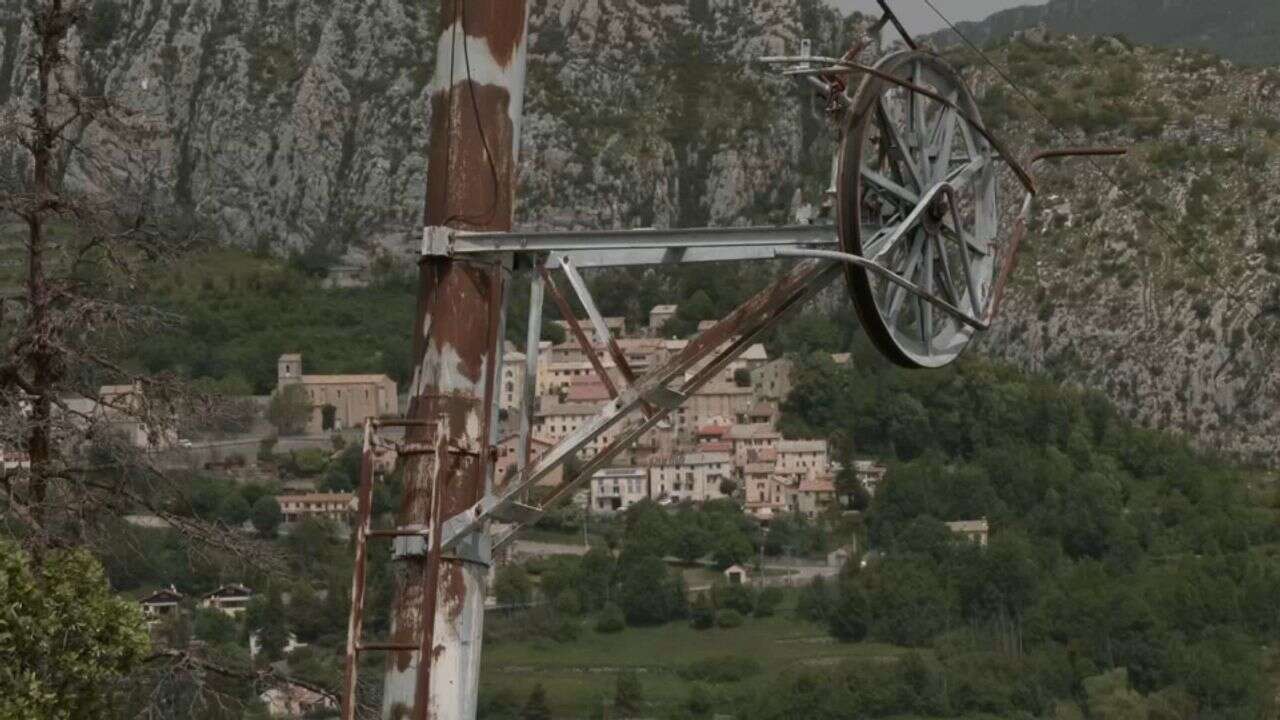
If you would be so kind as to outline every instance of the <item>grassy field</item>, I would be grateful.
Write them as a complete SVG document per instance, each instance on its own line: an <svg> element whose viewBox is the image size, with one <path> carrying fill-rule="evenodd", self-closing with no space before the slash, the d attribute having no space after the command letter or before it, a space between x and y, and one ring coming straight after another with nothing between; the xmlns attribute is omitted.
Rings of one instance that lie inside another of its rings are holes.
<svg viewBox="0 0 1280 720"><path fill-rule="evenodd" d="M585 619L579 640L562 644L547 640L487 644L483 653L482 693L504 693L522 703L536 683L544 685L555 718L601 718L603 705L612 702L617 674L630 671L638 674L649 714L663 717L668 709L685 701L693 684L677 676L677 671L694 661L727 656L756 659L762 671L738 682L715 686L718 692L733 695L788 670L836 664L845 661L875 663L895 660L904 650L891 646L871 643L843 644L830 640L823 628L798 619L793 612L794 595L777 615L767 618L748 618L740 628L696 630L681 622L654 628L628 628L617 634L603 636L592 629L593 619Z"/></svg>

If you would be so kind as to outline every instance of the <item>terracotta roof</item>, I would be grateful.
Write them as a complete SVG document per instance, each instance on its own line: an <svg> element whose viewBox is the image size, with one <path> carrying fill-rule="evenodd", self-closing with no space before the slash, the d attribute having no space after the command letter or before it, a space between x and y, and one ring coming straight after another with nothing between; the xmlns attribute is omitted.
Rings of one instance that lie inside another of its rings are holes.
<svg viewBox="0 0 1280 720"><path fill-rule="evenodd" d="M576 402L568 402L562 403L554 401L544 403L536 413L536 417L543 417L560 415L581 416L595 415L598 410L598 405L594 403Z"/></svg>
<svg viewBox="0 0 1280 720"><path fill-rule="evenodd" d="M798 492L806 493L810 492L817 493L835 493L835 486L833 482L829 480L819 479L808 479L802 481L797 488Z"/></svg>
<svg viewBox="0 0 1280 720"><path fill-rule="evenodd" d="M172 587L166 588L161 588L144 597L139 600L139 604L152 604L178 602L185 596Z"/></svg>
<svg viewBox="0 0 1280 720"><path fill-rule="evenodd" d="M721 380L707 384L695 391L694 395L708 396L709 395L747 395L753 392L752 388L739 386L734 383Z"/></svg>
<svg viewBox="0 0 1280 720"><path fill-rule="evenodd" d="M724 452L688 452L669 455L658 455L649 459L648 466L675 466L729 463L731 459L729 454Z"/></svg>
<svg viewBox="0 0 1280 720"><path fill-rule="evenodd" d="M301 375L301 382L305 385L334 384L373 384L385 382L392 382L388 375L382 374L354 374L350 375Z"/></svg>
<svg viewBox="0 0 1280 720"><path fill-rule="evenodd" d="M349 502L355 500L356 495L349 493L305 493L303 494L289 494L276 496L279 503L290 502Z"/></svg>
<svg viewBox="0 0 1280 720"><path fill-rule="evenodd" d="M741 424L732 426L729 430L728 436L732 439L765 438L780 438L780 435L770 424Z"/></svg>
<svg viewBox="0 0 1280 720"><path fill-rule="evenodd" d="M709 442L701 443L696 446L697 450L704 453L721 453L728 454L732 452L733 446L731 441L711 441Z"/></svg>
<svg viewBox="0 0 1280 720"><path fill-rule="evenodd" d="M566 396L566 402L597 402L610 400L610 396L606 385L598 380L576 380L570 383Z"/></svg>
<svg viewBox="0 0 1280 720"><path fill-rule="evenodd" d="M774 463L770 462L754 462L745 464L744 472L749 473L772 473L774 469Z"/></svg>
<svg viewBox="0 0 1280 720"><path fill-rule="evenodd" d="M702 436L712 436L717 437L725 435L729 430L731 426L717 425L705 425L697 428L697 435Z"/></svg>
<svg viewBox="0 0 1280 720"><path fill-rule="evenodd" d="M233 595L238 596L251 595L253 590L242 584L232 583L223 585L204 596L206 598Z"/></svg>
<svg viewBox="0 0 1280 720"><path fill-rule="evenodd" d="M501 438L498 442L499 445L513 444L518 444L519 437L519 433L511 433ZM551 441L535 436L530 437L531 445L538 445L549 446L553 444Z"/></svg>
<svg viewBox="0 0 1280 720"><path fill-rule="evenodd" d="M802 453L823 452L827 452L827 442L824 440L780 440L777 445L777 451L780 453Z"/></svg>

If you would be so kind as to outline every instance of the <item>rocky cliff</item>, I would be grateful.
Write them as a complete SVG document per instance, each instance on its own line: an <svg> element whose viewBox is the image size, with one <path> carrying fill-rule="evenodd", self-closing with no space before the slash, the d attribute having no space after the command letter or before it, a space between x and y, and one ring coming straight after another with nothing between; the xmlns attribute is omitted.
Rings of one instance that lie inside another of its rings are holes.
<svg viewBox="0 0 1280 720"><path fill-rule="evenodd" d="M982 21L959 23L958 28L967 38L981 43L1004 38L1014 31L1042 25L1059 32L1098 34L1124 34L1134 42L1163 46L1207 49L1237 62L1259 64L1280 64L1280 3L1269 0L1050 0L1046 3L1015 8L997 13ZM949 33L940 33L938 38L949 44L960 40Z"/></svg>
<svg viewBox="0 0 1280 720"><path fill-rule="evenodd" d="M1065 165L1048 170L1037 223L1003 322L984 343L985 351L1107 392L1145 422L1185 429L1206 445L1237 450L1273 463L1280 446L1280 294L1280 192L1280 71L1242 68L1198 51L1137 49L1119 40L1056 36L1001 44L991 52L1043 116L975 57L956 49L952 59L967 66L990 124L1021 151L1050 143L1128 144L1136 151L1123 162ZM85 78L93 88L120 96L169 128L158 168L174 201L207 219L227 242L278 249L319 247L331 253L416 236L424 186L425 88L434 51L434 13L426 5L395 0L204 0L98 0L82 42ZM533 4L519 214L525 227L595 227L783 222L798 190L812 198L823 183L832 144L819 104L799 87L752 63L758 55L795 49L806 36L820 52L835 53L848 45L847 21L814 0L546 0ZM23 30L10 8L0 35L0 101L14 107L26 91Z"/></svg>

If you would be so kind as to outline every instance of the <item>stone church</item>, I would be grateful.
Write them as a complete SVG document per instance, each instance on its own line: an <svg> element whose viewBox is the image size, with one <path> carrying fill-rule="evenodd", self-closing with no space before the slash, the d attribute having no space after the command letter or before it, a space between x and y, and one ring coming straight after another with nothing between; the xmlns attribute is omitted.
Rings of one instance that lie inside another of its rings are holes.
<svg viewBox="0 0 1280 720"><path fill-rule="evenodd" d="M277 393L289 385L300 384L306 391L312 405L312 414L306 429L306 434L317 434L361 425L366 419L399 415L396 383L385 374L349 375L303 375L301 354L282 354L278 361L278 376Z"/></svg>

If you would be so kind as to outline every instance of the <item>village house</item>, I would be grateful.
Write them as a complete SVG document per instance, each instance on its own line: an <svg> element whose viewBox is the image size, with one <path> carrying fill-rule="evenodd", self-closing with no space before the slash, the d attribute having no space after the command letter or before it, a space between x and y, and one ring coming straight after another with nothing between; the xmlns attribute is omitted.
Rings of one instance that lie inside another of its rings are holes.
<svg viewBox="0 0 1280 720"><path fill-rule="evenodd" d="M357 509L357 500L355 495L350 493L306 493L280 495L276 497L281 509L284 523L296 523L308 519L326 520L347 524Z"/></svg>
<svg viewBox="0 0 1280 720"><path fill-rule="evenodd" d="M871 460L856 460L853 465L856 478L871 497L875 495L887 471L887 467Z"/></svg>
<svg viewBox="0 0 1280 720"><path fill-rule="evenodd" d="M499 407L504 410L511 410L518 409L523 403L526 369L526 355L514 349L511 343L507 343L508 348L504 351L499 391Z"/></svg>
<svg viewBox="0 0 1280 720"><path fill-rule="evenodd" d="M632 464L639 465L647 465L652 458L659 456L670 455L676 451L677 444L675 434L670 423L665 419L658 422L656 426L643 434L631 448Z"/></svg>
<svg viewBox="0 0 1280 720"><path fill-rule="evenodd" d="M775 464L771 462L746 463L742 470L742 481L744 489L745 510L763 521L772 518L775 514L786 510L788 485L775 472Z"/></svg>
<svg viewBox="0 0 1280 720"><path fill-rule="evenodd" d="M362 425L366 419L398 415L397 384L385 374L327 375L303 375L302 370L302 355L293 353L281 355L278 361L277 393L291 385L300 385L306 392L312 407L312 414L304 431L310 435Z"/></svg>
<svg viewBox="0 0 1280 720"><path fill-rule="evenodd" d="M553 397L544 397L539 404L539 408L535 414L535 431L537 435L553 443L558 442L567 436L575 432L597 412L599 404L586 402L561 402ZM616 426L595 437L584 449L590 452L598 452L610 443L624 428Z"/></svg>
<svg viewBox="0 0 1280 720"><path fill-rule="evenodd" d="M678 306L673 304L655 305L650 311L649 315L648 330L651 335L658 336L662 335L662 329L666 323L675 318L678 310Z"/></svg>
<svg viewBox="0 0 1280 720"><path fill-rule="evenodd" d="M650 483L650 497L655 500L675 503L684 501L703 502L724 497L721 486L724 481L732 479L733 469L731 456L727 453L689 452L651 458L648 463Z"/></svg>
<svg viewBox="0 0 1280 720"><path fill-rule="evenodd" d="M745 585L749 580L749 574L746 568L740 565L734 564L722 571L724 576L729 585Z"/></svg>
<svg viewBox="0 0 1280 720"><path fill-rule="evenodd" d="M945 523L951 532L979 545L984 547L988 544L989 532L989 524L986 518L974 520L968 520L948 522Z"/></svg>
<svg viewBox="0 0 1280 720"><path fill-rule="evenodd" d="M513 478L518 464L519 442L519 433L513 433L505 436L498 442L494 476L495 480L500 485ZM535 463L554 443L533 435L530 439L530 464ZM563 465L557 465L554 469L538 482L537 485L552 487L559 485L563 478Z"/></svg>
<svg viewBox="0 0 1280 720"><path fill-rule="evenodd" d="M835 484L829 477L820 477L801 480L796 489L790 496L792 511L812 519L817 517L835 502Z"/></svg>
<svg viewBox="0 0 1280 720"><path fill-rule="evenodd" d="M780 416L779 408L776 403L769 401L760 401L751 405L745 415L739 417L739 421L745 424L764 424L775 426Z"/></svg>
<svg viewBox="0 0 1280 720"><path fill-rule="evenodd" d="M237 617L245 612L253 596L252 590L241 584L233 584L224 585L205 595L199 603L200 607L217 610L232 617Z"/></svg>
<svg viewBox="0 0 1280 720"><path fill-rule="evenodd" d="M180 604L185 597L171 584L168 588L162 588L144 597L139 600L143 615L148 625L154 624L166 618L174 616L179 612Z"/></svg>
<svg viewBox="0 0 1280 720"><path fill-rule="evenodd" d="M816 473L825 473L829 470L828 447L826 440L779 440L776 445L777 455L777 469L779 473L800 477L812 476Z"/></svg>
<svg viewBox="0 0 1280 720"><path fill-rule="evenodd" d="M603 317L604 323L610 335L615 338L625 337L626 333L626 317ZM578 324L590 341L594 343L603 343L604 339L596 336L594 325L589 319L577 319ZM566 337L573 337L568 321L563 319L555 319L550 322L563 330Z"/></svg>
<svg viewBox="0 0 1280 720"><path fill-rule="evenodd" d="M287 682L274 685L260 694L259 699L264 705L269 716L275 718L291 718L310 717L318 713L337 712L338 706L333 698L292 682Z"/></svg>
<svg viewBox="0 0 1280 720"><path fill-rule="evenodd" d="M590 484L590 501L592 509L605 512L615 512L624 511L634 504L650 497L649 486L649 474L644 468L624 467L602 469L593 475Z"/></svg>
<svg viewBox="0 0 1280 720"><path fill-rule="evenodd" d="M78 424L85 423L85 417L104 423L115 433L122 437L132 446L143 449L169 449L177 445L178 441L174 417L156 427L147 423L142 417L155 410L144 407L145 397L140 383L125 385L106 385L99 387L98 398L68 398L63 404L79 417L72 417L72 422Z"/></svg>
<svg viewBox="0 0 1280 720"><path fill-rule="evenodd" d="M753 402L752 389L721 380L714 380L695 391L673 414L673 425L677 433L692 434L697 427L707 424L716 418L736 418L741 414L745 414Z"/></svg>
<svg viewBox="0 0 1280 720"><path fill-rule="evenodd" d="M30 470L30 457L27 453L9 450L0 448L0 477L6 477L21 470Z"/></svg>
<svg viewBox="0 0 1280 720"><path fill-rule="evenodd" d="M732 443L734 460L735 464L741 466L751 462L762 462L773 457L782 436L770 424L741 424L732 426L727 434L727 440Z"/></svg>
<svg viewBox="0 0 1280 720"><path fill-rule="evenodd" d="M792 360L784 358L780 358L762 364L750 370L752 388L758 398L782 402L790 393L792 387L791 376L794 364Z"/></svg>

